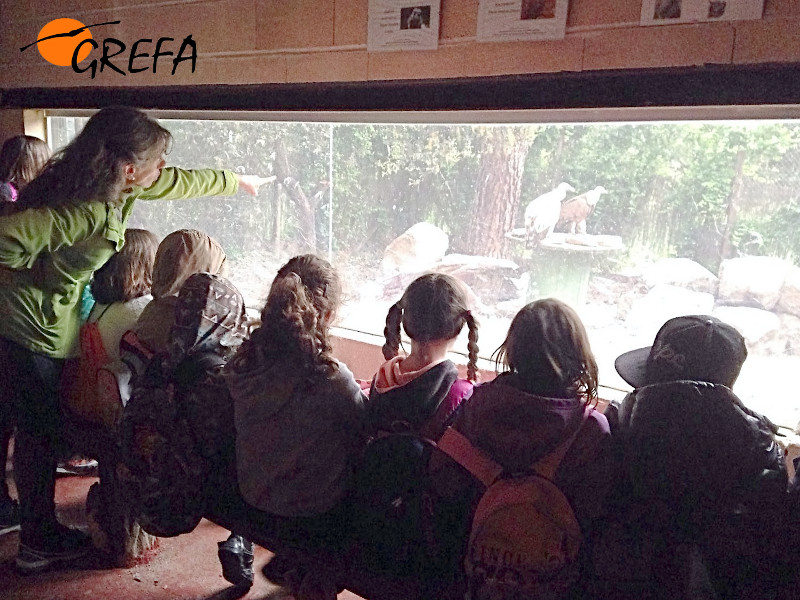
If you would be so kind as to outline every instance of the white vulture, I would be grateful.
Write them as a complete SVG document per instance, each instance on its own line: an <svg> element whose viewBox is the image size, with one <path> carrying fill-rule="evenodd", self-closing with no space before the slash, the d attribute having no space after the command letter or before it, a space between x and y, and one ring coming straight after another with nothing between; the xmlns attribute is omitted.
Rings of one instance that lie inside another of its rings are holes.
<svg viewBox="0 0 800 600"><path fill-rule="evenodd" d="M576 190L569 184L563 181L554 189L539 196L529 203L525 210L524 218L526 233L526 246L531 247L536 246L552 232L559 219L562 201L566 198L567 192Z"/></svg>
<svg viewBox="0 0 800 600"><path fill-rule="evenodd" d="M560 208L559 225L568 224L568 229L570 233L586 233L586 219L593 210L599 200L601 195L608 192L602 185L595 188L562 203Z"/></svg>

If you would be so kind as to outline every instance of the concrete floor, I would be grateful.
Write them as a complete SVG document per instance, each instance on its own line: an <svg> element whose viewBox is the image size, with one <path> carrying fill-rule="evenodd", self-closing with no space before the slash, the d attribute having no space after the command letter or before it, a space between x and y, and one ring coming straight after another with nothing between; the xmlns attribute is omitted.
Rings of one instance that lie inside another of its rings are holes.
<svg viewBox="0 0 800 600"><path fill-rule="evenodd" d="M19 537L17 532L0 537L0 597L4 600L65 600L112 599L161 600L171 599L202 600L226 600L240 597L255 600L291 600L292 596L282 589L266 582L259 570L272 557L268 551L257 547L255 556L256 576L253 588L243 597L233 593L233 589L222 577L216 554L217 542L226 539L229 532L204 519L192 533L177 537L160 539L157 551L147 561L130 568L111 569L103 566L94 558L83 559L76 565L33 576L22 576L17 573L13 563L17 552ZM59 519L69 526L85 526L84 502L89 487L96 478L68 476L57 479L56 498ZM339 600L358 600L359 596L344 591L338 596Z"/></svg>

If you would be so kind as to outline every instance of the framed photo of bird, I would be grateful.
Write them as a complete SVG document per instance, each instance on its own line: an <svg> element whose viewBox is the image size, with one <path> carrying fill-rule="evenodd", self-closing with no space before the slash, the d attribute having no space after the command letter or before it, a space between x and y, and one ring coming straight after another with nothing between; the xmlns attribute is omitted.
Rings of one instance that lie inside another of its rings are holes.
<svg viewBox="0 0 800 600"><path fill-rule="evenodd" d="M645 26L695 22L700 22L724 20L757 20L762 19L764 0L643 0L640 23Z"/></svg>
<svg viewBox="0 0 800 600"><path fill-rule="evenodd" d="M568 0L519 0L512 2L505 0L480 0L478 14L477 40L481 42L563 39L565 35L568 6Z"/></svg>

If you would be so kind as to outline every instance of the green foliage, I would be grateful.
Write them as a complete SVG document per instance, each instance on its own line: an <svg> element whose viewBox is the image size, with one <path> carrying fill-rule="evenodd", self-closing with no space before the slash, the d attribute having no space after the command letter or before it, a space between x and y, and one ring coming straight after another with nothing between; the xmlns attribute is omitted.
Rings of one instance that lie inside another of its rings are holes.
<svg viewBox="0 0 800 600"><path fill-rule="evenodd" d="M688 256L712 268L718 261L723 236L727 234L735 246L753 230L763 237L762 253L800 258L800 125L790 122L707 122L703 123L642 123L511 126L514 139L531 143L522 180L521 210L514 225L522 226L522 210L534 198L566 180L581 193L603 184L607 191L588 220L588 233L620 235L631 251L652 256ZM481 149L490 147L493 132L504 126L340 124L254 121L164 120L175 140L167 163L188 167L228 167L239 173L275 174L276 144L281 141L287 151L291 174L309 197L319 191L315 212L318 250L324 254L328 246L328 218L333 217L333 251L378 262L387 243L419 220L434 223L451 235L463 238L475 200ZM133 222L163 235L182 226L203 229L220 240L232 256L281 247L290 251L301 243L296 209L283 189L276 184L265 186L255 200L241 193L237 197L179 202L138 203ZM84 120L55 118L52 125L53 139L65 144ZM732 196L738 153L744 156L739 194Z"/></svg>

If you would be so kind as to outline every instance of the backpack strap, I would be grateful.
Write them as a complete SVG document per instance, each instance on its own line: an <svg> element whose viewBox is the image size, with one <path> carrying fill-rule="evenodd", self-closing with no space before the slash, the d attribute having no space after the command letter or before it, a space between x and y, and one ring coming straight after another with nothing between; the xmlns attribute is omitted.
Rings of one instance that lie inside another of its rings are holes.
<svg viewBox="0 0 800 600"><path fill-rule="evenodd" d="M590 406L586 406L583 412L580 421L570 435L560 442L556 448L545 456L536 461L531 467L531 470L540 476L552 480L558 468L584 424L595 409Z"/></svg>
<svg viewBox="0 0 800 600"><path fill-rule="evenodd" d="M99 323L99 322L112 305L113 304L107 304L98 317L93 321L90 323Z"/></svg>
<svg viewBox="0 0 800 600"><path fill-rule="evenodd" d="M504 471L503 467L492 459L482 450L474 446L468 438L452 427L448 427L437 445L439 449L463 467L487 487L499 478ZM531 468L536 474L547 479L552 480L556 471L578 434L583 425L593 411L593 407L586 407L576 428L551 452L534 463Z"/></svg>
<svg viewBox="0 0 800 600"><path fill-rule="evenodd" d="M451 426L447 428L437 445L439 449L463 467L486 487L490 485L499 478L504 469L480 449L474 446L468 438Z"/></svg>
<svg viewBox="0 0 800 600"><path fill-rule="evenodd" d="M155 353L146 346L141 341L135 331L129 330L122 337L120 341L119 351L122 362L126 364L134 377L143 374L148 364L153 357Z"/></svg>

